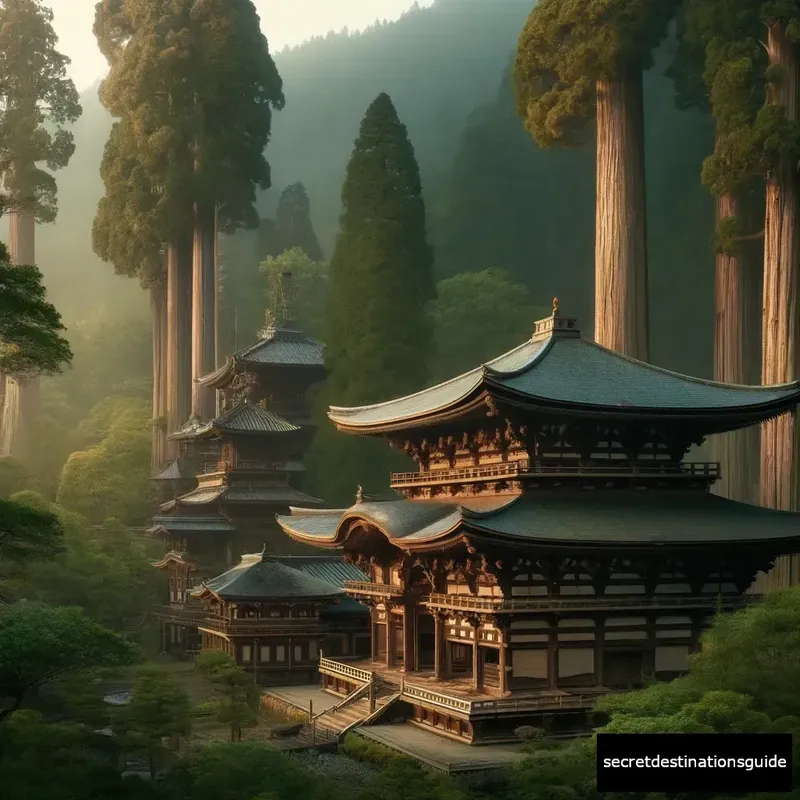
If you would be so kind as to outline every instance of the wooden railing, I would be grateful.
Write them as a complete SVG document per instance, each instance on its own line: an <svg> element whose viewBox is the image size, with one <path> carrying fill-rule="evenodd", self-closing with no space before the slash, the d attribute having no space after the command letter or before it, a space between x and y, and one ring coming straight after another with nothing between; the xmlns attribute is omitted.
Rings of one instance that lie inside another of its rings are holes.
<svg viewBox="0 0 800 800"><path fill-rule="evenodd" d="M689 476L715 479L720 477L720 462L686 462L678 464L668 462L638 463L623 462L604 464L537 464L524 460L482 466L412 472L392 473L390 477L391 485L396 488L405 486L468 482L484 480L499 480L522 476L546 475L571 477L578 476L639 476L684 477Z"/></svg>
<svg viewBox="0 0 800 800"><path fill-rule="evenodd" d="M542 710L568 708L584 708L591 707L603 693L598 692L589 694L577 694L544 696L524 698L507 698L495 700L470 701L470 714L475 715Z"/></svg>
<svg viewBox="0 0 800 800"><path fill-rule="evenodd" d="M237 619L231 620L219 617L205 617L202 621L203 626L230 635L267 635L316 633L322 631L322 624L317 618L272 618L266 617L250 619Z"/></svg>
<svg viewBox="0 0 800 800"><path fill-rule="evenodd" d="M466 714L471 713L472 701L455 697L425 688L404 682L402 693L404 699L413 700L418 700L450 711L454 711Z"/></svg>
<svg viewBox="0 0 800 800"><path fill-rule="evenodd" d="M344 585L345 591L353 594L397 596L402 595L403 591L402 587L396 585L361 581L345 580Z"/></svg>
<svg viewBox="0 0 800 800"><path fill-rule="evenodd" d="M347 664L324 657L320 657L319 664L319 670L325 673L340 677L358 681L364 683L370 683L373 679L373 673Z"/></svg>
<svg viewBox="0 0 800 800"><path fill-rule="evenodd" d="M627 608L664 607L668 608L683 607L712 607L719 603L726 607L738 607L747 605L758 599L757 595L721 597L717 595L695 596L680 596L662 595L642 597L634 597L621 595L617 597L588 595L571 597L552 597L508 599L465 595L433 594L423 598L422 603L430 607L460 609L489 612L535 610L590 608Z"/></svg>
<svg viewBox="0 0 800 800"><path fill-rule="evenodd" d="M521 461L505 462L480 466L451 469L433 470L422 472L411 472L391 473L390 480L392 486L469 481L474 481L483 479L494 480L513 477L528 469L528 463L525 459Z"/></svg>

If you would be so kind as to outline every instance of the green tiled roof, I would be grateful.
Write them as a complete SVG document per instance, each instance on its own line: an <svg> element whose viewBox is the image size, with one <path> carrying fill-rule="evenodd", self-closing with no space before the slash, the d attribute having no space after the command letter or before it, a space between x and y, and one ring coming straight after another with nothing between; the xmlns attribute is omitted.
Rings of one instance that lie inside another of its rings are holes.
<svg viewBox="0 0 800 800"><path fill-rule="evenodd" d="M438 413L457 412L486 393L501 401L515 402L534 408L568 408L620 413L637 412L657 416L701 414L719 419L731 414L746 413L756 422L790 409L800 401L800 383L764 387L728 385L682 375L629 358L582 338L575 328L559 330L554 324L553 329L535 334L532 339L491 361L458 377L411 395L375 405L352 408L330 407L330 419L344 429L367 432L410 426ZM553 317L553 323L564 319Z"/></svg>
<svg viewBox="0 0 800 800"><path fill-rule="evenodd" d="M285 484L285 485L242 486L236 485L198 488L178 498L178 503L188 505L200 505L214 503L255 503L270 504L280 506L290 506L319 505L322 501Z"/></svg>
<svg viewBox="0 0 800 800"><path fill-rule="evenodd" d="M299 427L256 404L241 402L228 411L208 423L200 423L194 416L180 429L172 434L169 438L174 440L196 438L222 433L241 434L255 434L292 433L298 431Z"/></svg>
<svg viewBox="0 0 800 800"><path fill-rule="evenodd" d="M354 518L360 518L405 549L430 543L459 531L526 544L591 545L647 545L666 543L675 545L753 543L777 540L793 540L800 545L800 513L777 511L727 500L700 490L595 490L560 489L551 491L539 490L517 496L500 506L481 511L458 504L407 500L383 503L360 503L344 511L308 514L299 509L289 516L278 516L279 525L292 537L323 547L341 546Z"/></svg>
<svg viewBox="0 0 800 800"><path fill-rule="evenodd" d="M320 579L263 554L244 555L240 564L224 573L206 582L203 586L224 599L337 599L344 594L342 589ZM194 594L202 594L204 588L200 587Z"/></svg>
<svg viewBox="0 0 800 800"><path fill-rule="evenodd" d="M153 532L162 528L170 533L179 533L197 531L220 532L224 533L236 531L235 526L225 517L215 515L207 516L164 516L160 515L153 517L153 525L148 531Z"/></svg>
<svg viewBox="0 0 800 800"><path fill-rule="evenodd" d="M236 354L235 358L245 362L262 364L306 366L324 367L324 349L321 343L305 335L302 331L285 328L277 328L273 327L265 329L263 338Z"/></svg>

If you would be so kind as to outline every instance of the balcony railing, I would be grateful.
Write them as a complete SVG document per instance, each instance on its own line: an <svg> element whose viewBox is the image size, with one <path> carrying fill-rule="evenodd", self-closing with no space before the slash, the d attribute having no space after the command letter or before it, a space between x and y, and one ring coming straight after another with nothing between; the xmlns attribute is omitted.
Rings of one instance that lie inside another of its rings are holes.
<svg viewBox="0 0 800 800"><path fill-rule="evenodd" d="M488 465L442 470L434 470L423 472L412 472L392 473L389 478L393 487L422 484L464 482L468 481L505 479L513 477L528 470L528 461L514 461Z"/></svg>
<svg viewBox="0 0 800 800"><path fill-rule="evenodd" d="M525 698L507 698L495 700L477 701L470 701L470 715L484 715L500 713L509 713L542 710L555 710L563 708L587 708L593 706L602 692L585 694L549 695Z"/></svg>
<svg viewBox="0 0 800 800"><path fill-rule="evenodd" d="M343 678L354 680L363 683L370 683L373 679L373 673L347 664L321 656L319 662L319 670L324 673Z"/></svg>
<svg viewBox="0 0 800 800"><path fill-rule="evenodd" d="M402 587L396 585L348 580L344 582L344 590L349 593L373 596L397 596L402 595L403 591Z"/></svg>
<svg viewBox="0 0 800 800"><path fill-rule="evenodd" d="M198 624L204 619L204 611L200 605L193 603L189 603L172 602L170 603L157 606L153 609L157 617L166 618L185 623Z"/></svg>
<svg viewBox="0 0 800 800"><path fill-rule="evenodd" d="M700 477L717 480L720 476L720 462L687 462L679 464L665 462L635 463L622 462L607 464L532 464L525 460L472 467L414 472L391 473L390 477L391 485L395 488L425 485L507 479L522 476L534 476L539 475L573 477L579 476L616 477L662 477L667 478Z"/></svg>
<svg viewBox="0 0 800 800"><path fill-rule="evenodd" d="M751 603L759 597L757 595L721 597L717 595L683 596L662 595L642 597L620 596L616 597L588 595L569 597L514 598L510 599L462 595L432 594L422 599L423 604L434 608L491 612L491 613L533 610L564 610L588 608L594 609L603 608L621 609L632 608L640 608L713 607L720 602L725 607L740 607Z"/></svg>
<svg viewBox="0 0 800 800"><path fill-rule="evenodd" d="M232 620L223 618L206 616L202 620L203 627L229 635L275 635L312 634L321 632L324 628L319 618L272 618L266 617L249 619L245 618Z"/></svg>

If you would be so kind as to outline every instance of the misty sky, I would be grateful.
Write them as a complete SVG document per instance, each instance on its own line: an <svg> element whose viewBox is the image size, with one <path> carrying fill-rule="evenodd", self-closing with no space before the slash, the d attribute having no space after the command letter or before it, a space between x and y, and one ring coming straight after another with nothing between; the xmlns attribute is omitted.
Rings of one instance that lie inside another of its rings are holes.
<svg viewBox="0 0 800 800"><path fill-rule="evenodd" d="M379 19L394 19L413 4L413 0L254 0L262 19L262 29L267 37L273 52L299 43L311 37L347 27L353 30L360 29ZM59 50L72 59L70 73L79 90L85 89L106 73L106 62L98 51L92 32L92 27L96 0L47 0L55 15L54 24L59 40ZM420 6L430 5L433 0L418 0Z"/></svg>

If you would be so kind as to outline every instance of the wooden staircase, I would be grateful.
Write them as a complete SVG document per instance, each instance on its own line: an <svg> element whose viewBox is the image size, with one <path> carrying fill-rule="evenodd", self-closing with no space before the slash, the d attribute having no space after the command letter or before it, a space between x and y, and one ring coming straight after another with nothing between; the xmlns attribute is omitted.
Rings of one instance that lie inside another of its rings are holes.
<svg viewBox="0 0 800 800"><path fill-rule="evenodd" d="M319 724L342 735L350 729L369 722L376 718L391 704L400 697L397 687L385 685L378 685L375 690L375 707L373 711L370 710L370 700L368 696L361 696L351 702L322 713L316 718Z"/></svg>

